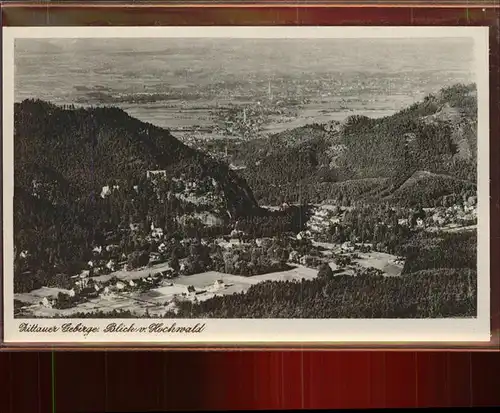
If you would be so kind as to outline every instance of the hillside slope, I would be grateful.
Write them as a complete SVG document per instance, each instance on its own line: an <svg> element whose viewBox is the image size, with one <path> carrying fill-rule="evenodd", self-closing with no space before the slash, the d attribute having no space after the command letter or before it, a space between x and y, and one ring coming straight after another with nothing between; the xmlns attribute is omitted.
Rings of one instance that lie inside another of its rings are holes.
<svg viewBox="0 0 500 413"><path fill-rule="evenodd" d="M16 252L16 273L31 271L54 273L76 273L94 245L124 242L134 246L138 235L131 228L140 228L144 240L152 224L168 232L185 231L194 226L221 225L231 219L251 213L258 207L252 193L245 181L224 165L181 143L167 131L139 121L116 108L94 108L86 109L64 108L40 101L27 100L15 105L15 145L14 233ZM147 172L153 170L164 171L153 180L147 178Z"/></svg>
<svg viewBox="0 0 500 413"><path fill-rule="evenodd" d="M45 102L28 100L15 105L15 180L17 185L27 188L35 184L46 184L64 181L65 191L71 186L80 197L87 197L100 191L104 185L122 185L130 187L144 179L148 170L165 170L167 180L182 177L186 180L201 180L208 177L216 182L231 212L240 213L255 206L252 193L245 181L238 177L223 164L217 162L200 152L185 146L167 131L139 121L131 117L121 110L114 108L64 109Z"/></svg>
<svg viewBox="0 0 500 413"><path fill-rule="evenodd" d="M371 191L371 198L377 198L374 193L380 191L379 199L387 198L410 178L418 171L425 171L433 174L417 180L436 188L421 198L427 203L439 202L436 198L456 192L467 191L475 186L476 177L477 137L477 99L475 85L457 85L443 90L393 115L378 119L361 116L350 116L338 127L333 129L325 125L316 125L285 132L270 139L265 151L249 151L247 166L241 173L249 183L258 199L265 203L275 203L284 198L295 203L300 197L318 202L331 197L332 188L338 187L337 182L350 182L345 185L359 186L355 181L369 179L386 181L386 187ZM391 199L398 202L402 199L396 192ZM410 192L399 190L411 197ZM419 190L426 190L422 184ZM244 163L240 155L239 163ZM442 182L446 186L440 190Z"/></svg>

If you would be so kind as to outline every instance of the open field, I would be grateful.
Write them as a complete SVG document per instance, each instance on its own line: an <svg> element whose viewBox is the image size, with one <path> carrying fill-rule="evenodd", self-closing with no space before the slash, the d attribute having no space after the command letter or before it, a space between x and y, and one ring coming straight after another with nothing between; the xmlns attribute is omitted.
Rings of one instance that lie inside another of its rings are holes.
<svg viewBox="0 0 500 413"><path fill-rule="evenodd" d="M313 245L317 247L324 248L322 249L327 250L322 252L327 252L329 251L338 253L341 252L341 245L339 244L323 242L313 241Z"/></svg>
<svg viewBox="0 0 500 413"><path fill-rule="evenodd" d="M115 277L120 280L126 281L139 279L147 277L166 270L170 267L168 263L161 263L152 266L129 271L125 270L120 270L107 274L99 276L93 277L91 278L95 281L102 282L106 282Z"/></svg>
<svg viewBox="0 0 500 413"><path fill-rule="evenodd" d="M370 268L370 267L378 269L384 272L386 276L400 276L403 269L404 263L396 263L393 261L397 258L396 256L380 252L371 252L369 253L358 253L360 258L353 261L360 265L364 267Z"/></svg>
<svg viewBox="0 0 500 413"><path fill-rule="evenodd" d="M253 285L268 281L295 281L310 280L316 278L319 270L301 265L294 264L293 269L247 277L234 275L213 271L209 271L192 275L182 275L172 279L165 279L158 287L145 291L115 291L111 287L111 293L103 294L84 303L79 304L72 308L64 309L48 308L41 304L42 298L56 299L60 292L68 294L66 290L44 287L29 293L17 294L14 298L24 304L23 312L38 317L69 317L77 313L89 313L98 311L107 312L125 310L142 316L146 311L152 316L163 314L175 304L176 300L201 301L209 299L217 295L228 295L238 293L244 293ZM381 270L387 276L400 276L404 267L404 262L397 262L397 257L393 255L374 251L364 253L357 251L350 252L343 250L340 244L313 241L313 245L323 249L322 254L325 260L330 266L332 270L336 271L340 269L334 262L334 254L350 255L353 259L353 265L347 267L340 273L355 275L356 267L375 268ZM132 280L144 279L171 268L168 263L161 263L151 266L128 271L124 269L108 274L92 277L93 281L103 283L115 278L127 284Z"/></svg>
<svg viewBox="0 0 500 413"><path fill-rule="evenodd" d="M398 276L402 273L404 262L400 262L396 263L397 256L381 252L374 251L367 253L362 253L357 251L354 253L348 253L348 255L356 254L359 258L354 259L353 261L360 266L368 268L372 267L380 270L384 272L386 276ZM326 250L321 252L325 255L331 252L339 253L342 252L341 247L339 244L321 242L313 242L314 245L325 249ZM335 264L330 263L330 265L334 271L336 268Z"/></svg>
<svg viewBox="0 0 500 413"><path fill-rule="evenodd" d="M300 281L303 279L309 280L315 278L317 275L318 271L314 269L303 266L297 265L294 269L286 271L277 272L259 275L251 277L252 279L262 281Z"/></svg>
<svg viewBox="0 0 500 413"><path fill-rule="evenodd" d="M47 287L43 287L32 291L28 293L15 294L14 297L15 299L25 303L38 304L43 298L52 299L57 298L59 291L63 293L68 294L68 290L57 288Z"/></svg>
<svg viewBox="0 0 500 413"><path fill-rule="evenodd" d="M218 280L220 280L227 284L238 284L251 285L256 283L252 280L256 277L247 277L228 274L223 273L215 271L203 272L205 273L196 274L188 276L180 276L175 279L175 283L188 286L188 285L192 285L196 288L204 288L212 285Z"/></svg>
<svg viewBox="0 0 500 413"><path fill-rule="evenodd" d="M477 231L477 225L464 226L456 225L447 225L449 226L437 227L430 227L426 229L429 232L447 232L452 233L470 231Z"/></svg>
<svg viewBox="0 0 500 413"><path fill-rule="evenodd" d="M63 309L48 308L38 305L34 305L25 309L28 314L31 313L40 318L63 317L71 316L77 313L90 313L99 311L106 312L110 312L114 310L130 310L135 312L139 315L145 314L146 310L152 315L166 312L163 300L142 301L131 295L123 295L115 295L107 297L101 297L87 301L71 308Z"/></svg>
<svg viewBox="0 0 500 413"><path fill-rule="evenodd" d="M78 313L89 313L98 311L109 312L116 310L127 310L142 315L147 311L151 315L160 315L166 312L175 298L182 300L195 300L202 301L218 295L225 295L246 292L251 286L260 282L267 281L312 279L318 274L316 270L300 266L291 270L250 277L237 276L213 271L187 276L176 277L172 282L165 281L163 286L144 292L115 293L93 299L69 309L61 309L47 308L39 304L44 296L56 297L59 291L66 292L65 290L44 288L29 293L16 295L16 299L29 305L23 310L39 317L66 317ZM121 271L105 276L95 277L105 281L114 275L123 280L139 279L139 274L148 274L151 268L146 270L132 271ZM187 286L193 286L196 292L188 293ZM216 280L223 281L219 287L215 287Z"/></svg>

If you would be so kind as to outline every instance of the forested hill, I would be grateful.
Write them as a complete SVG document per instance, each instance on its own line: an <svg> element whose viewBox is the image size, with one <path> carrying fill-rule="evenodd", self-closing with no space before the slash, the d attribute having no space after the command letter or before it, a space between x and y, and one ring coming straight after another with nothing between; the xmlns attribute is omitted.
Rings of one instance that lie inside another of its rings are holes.
<svg viewBox="0 0 500 413"><path fill-rule="evenodd" d="M426 184L435 177L436 182L431 185L432 194L427 197L430 203L437 201L439 197L473 189L476 181L477 101L475 85L455 85L428 96L423 100L393 115L377 119L373 119L363 116L352 116L340 125L313 125L282 133L273 137L268 146L263 149L250 151L252 155L243 174L259 200L264 203L274 203L283 198L293 202L299 199L317 202L340 195L338 188L356 187L352 195L360 197L358 181L375 180L376 185L370 188L370 197L390 200L392 193L402 186L411 193L406 182L418 183L414 178L421 170L435 175L426 175ZM257 141L246 144L262 146L262 142ZM255 153L263 154L260 159L256 159ZM239 152L239 164L244 163ZM446 183L441 192L441 182ZM275 144L276 150L271 147Z"/></svg>
<svg viewBox="0 0 500 413"><path fill-rule="evenodd" d="M15 105L15 137L14 244L16 249L15 270L15 291L27 291L40 285L54 285L54 278L62 274L76 274L85 267L94 245L119 244L123 253L129 253L138 248L148 248L148 243L142 242L148 235L151 225L161 228L168 234L194 234L200 227L210 230L257 208L252 192L245 182L226 166L181 143L167 131L141 122L114 108L92 108L86 109L64 108L40 101L28 100ZM147 170L165 171L156 180L147 178Z"/></svg>
<svg viewBox="0 0 500 413"><path fill-rule="evenodd" d="M38 100L26 100L15 105L15 184L31 193L35 184L44 189L44 195L50 196L52 202L61 203L72 200L72 196L83 198L97 197L103 186L116 185L129 188L145 179L147 170L165 170L168 177L189 180L213 179L224 194L228 209L244 211L256 205L252 193L245 181L236 175L225 165L217 162L198 151L187 147L165 130L132 118L121 109L108 107L84 109L64 108Z"/></svg>

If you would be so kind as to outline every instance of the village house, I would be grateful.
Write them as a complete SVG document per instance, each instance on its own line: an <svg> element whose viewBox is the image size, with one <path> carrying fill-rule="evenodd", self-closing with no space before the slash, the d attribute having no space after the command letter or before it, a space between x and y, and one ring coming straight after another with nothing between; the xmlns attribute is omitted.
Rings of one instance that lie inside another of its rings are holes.
<svg viewBox="0 0 500 413"><path fill-rule="evenodd" d="M440 214L438 213L437 213L432 216L432 218L433 222L438 225L444 225L446 221L446 218Z"/></svg>
<svg viewBox="0 0 500 413"><path fill-rule="evenodd" d="M477 196L470 196L467 200L467 204L470 206L476 206L477 204Z"/></svg>
<svg viewBox="0 0 500 413"><path fill-rule="evenodd" d="M406 227L410 226L409 225L409 220L404 218L400 218L402 219L398 219L398 225Z"/></svg>
<svg viewBox="0 0 500 413"><path fill-rule="evenodd" d="M316 217L321 218L327 218L330 214L330 212L326 209L321 208L317 210L316 209L315 215Z"/></svg>
<svg viewBox="0 0 500 413"><path fill-rule="evenodd" d="M123 282L119 281L115 284L115 288L119 290L123 290L125 288L125 284Z"/></svg>
<svg viewBox="0 0 500 413"><path fill-rule="evenodd" d="M152 223L151 229L151 233L150 233L152 238L159 239L163 238L164 234L164 232L162 228L153 227L155 226Z"/></svg>
<svg viewBox="0 0 500 413"><path fill-rule="evenodd" d="M166 270L156 273L161 277L166 278L173 278L175 275L175 273L173 269L171 268L167 268Z"/></svg>
<svg viewBox="0 0 500 413"><path fill-rule="evenodd" d="M114 244L110 244L106 246L106 251L109 253L113 253L119 250L119 245Z"/></svg>
<svg viewBox="0 0 500 413"><path fill-rule="evenodd" d="M43 297L43 298L40 303L40 304L46 308L53 308L54 301L53 300L49 300L47 297Z"/></svg>
<svg viewBox="0 0 500 413"><path fill-rule="evenodd" d="M288 259L291 262L298 262L300 255L298 251L293 250L293 251L290 252Z"/></svg>
<svg viewBox="0 0 500 413"><path fill-rule="evenodd" d="M166 175L166 170L148 170L146 173L146 175L147 179L160 178L165 178L167 174Z"/></svg>
<svg viewBox="0 0 500 413"><path fill-rule="evenodd" d="M283 211L284 211L290 208L290 205L286 202L285 202L281 205L280 209Z"/></svg>
<svg viewBox="0 0 500 413"><path fill-rule="evenodd" d="M115 271L116 265L116 264L114 260L110 260L106 263L105 267L110 271Z"/></svg>
<svg viewBox="0 0 500 413"><path fill-rule="evenodd" d="M149 258L149 263L152 264L161 262L161 255L159 253L153 252L151 252Z"/></svg>
<svg viewBox="0 0 500 413"><path fill-rule="evenodd" d="M302 231L298 233L296 237L297 240L309 239L312 236L310 231Z"/></svg>
<svg viewBox="0 0 500 413"><path fill-rule="evenodd" d="M473 213L477 210L476 209L475 205L471 205L467 203L465 203L464 206L464 211L467 213Z"/></svg>
<svg viewBox="0 0 500 413"><path fill-rule="evenodd" d="M302 256L301 258L300 256L299 263L302 265L307 266L305 265L310 265L312 263L313 257L309 256Z"/></svg>
<svg viewBox="0 0 500 413"><path fill-rule="evenodd" d="M319 233L326 231L331 225L338 224L341 222L341 217L333 210L326 208L317 208L314 213L309 220L307 224L308 229L310 232Z"/></svg>
<svg viewBox="0 0 500 413"><path fill-rule="evenodd" d="M78 290L82 290L88 287L89 279L85 277L86 278L81 278L77 281L75 283L75 288L76 286ZM81 276L77 276L75 277L79 277Z"/></svg>
<svg viewBox="0 0 500 413"><path fill-rule="evenodd" d="M103 199L109 196L112 192L110 187L108 186L104 186L103 185L102 190L100 195Z"/></svg>
<svg viewBox="0 0 500 413"><path fill-rule="evenodd" d="M138 231L140 228L140 224L136 223L130 223L129 226L130 230L133 231Z"/></svg>
<svg viewBox="0 0 500 413"><path fill-rule="evenodd" d="M103 297L110 297L112 295L112 291L111 291L110 287L106 286L103 290L101 294L99 294Z"/></svg>
<svg viewBox="0 0 500 413"><path fill-rule="evenodd" d="M241 238L244 234L243 232L235 229L231 231L230 236L231 239L237 239Z"/></svg>
<svg viewBox="0 0 500 413"><path fill-rule="evenodd" d="M111 186L111 187L108 185L102 187L101 193L100 195L103 199L111 195L113 191L116 191L120 189L120 186L116 185Z"/></svg>
<svg viewBox="0 0 500 413"><path fill-rule="evenodd" d="M223 281L219 279L214 282L214 289L218 290L219 289L224 288L224 283Z"/></svg>
<svg viewBox="0 0 500 413"><path fill-rule="evenodd" d="M345 252L354 252L355 248L355 246L351 244L353 243L347 242L346 242L341 245L341 250Z"/></svg>

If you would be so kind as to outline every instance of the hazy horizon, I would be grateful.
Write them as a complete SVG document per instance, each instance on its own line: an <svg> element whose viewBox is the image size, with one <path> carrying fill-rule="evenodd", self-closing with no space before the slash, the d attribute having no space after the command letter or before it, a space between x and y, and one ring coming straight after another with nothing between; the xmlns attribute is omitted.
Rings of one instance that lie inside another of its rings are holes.
<svg viewBox="0 0 500 413"><path fill-rule="evenodd" d="M362 110L375 116L396 111L444 87L457 83L470 83L475 81L473 62L474 43L471 38L317 39L277 39L153 38L103 38L99 39L15 39L15 101L37 98L61 104L76 104L89 105L112 104L120 107L142 120L166 127L171 126L171 117L165 114L165 106L193 104L210 107L219 102L254 101L267 92L269 82L277 93L313 99L329 99L321 104L325 110L337 110L342 107L357 111ZM194 118L183 123L196 123Z"/></svg>

